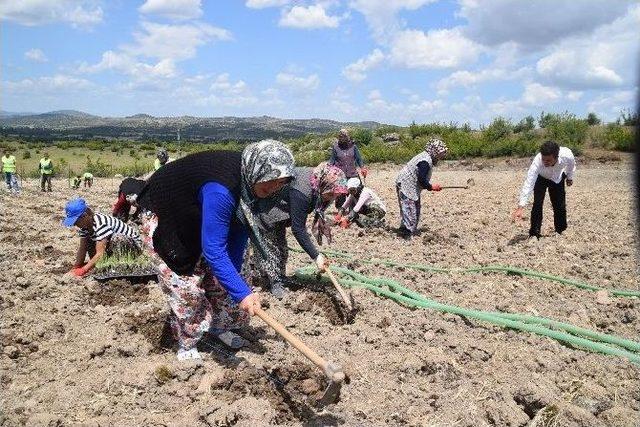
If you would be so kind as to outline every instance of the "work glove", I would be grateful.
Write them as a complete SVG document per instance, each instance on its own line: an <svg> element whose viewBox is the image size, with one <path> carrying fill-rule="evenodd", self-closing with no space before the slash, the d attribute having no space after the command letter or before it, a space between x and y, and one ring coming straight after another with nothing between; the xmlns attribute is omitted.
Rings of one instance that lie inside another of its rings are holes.
<svg viewBox="0 0 640 427"><path fill-rule="evenodd" d="M350 223L348 219L349 218L343 217L339 224L341 228L345 229L349 227Z"/></svg>
<svg viewBox="0 0 640 427"><path fill-rule="evenodd" d="M73 268L70 273L75 276L78 277L83 277L87 272L84 267L75 267L77 268Z"/></svg>
<svg viewBox="0 0 640 427"><path fill-rule="evenodd" d="M360 172L364 178L366 178L368 174L368 169L365 167L364 167L360 169Z"/></svg>
<svg viewBox="0 0 640 427"><path fill-rule="evenodd" d="M441 185L437 183L433 183L431 187L432 187L431 191L441 191L442 189Z"/></svg>
<svg viewBox="0 0 640 427"><path fill-rule="evenodd" d="M337 224L341 221L342 217L342 213L340 212L338 212L334 215L333 220L334 218L334 223Z"/></svg>
<svg viewBox="0 0 640 427"><path fill-rule="evenodd" d="M322 254L318 254L318 255L315 260L316 266L318 270L322 272L326 270L328 263L326 259Z"/></svg>

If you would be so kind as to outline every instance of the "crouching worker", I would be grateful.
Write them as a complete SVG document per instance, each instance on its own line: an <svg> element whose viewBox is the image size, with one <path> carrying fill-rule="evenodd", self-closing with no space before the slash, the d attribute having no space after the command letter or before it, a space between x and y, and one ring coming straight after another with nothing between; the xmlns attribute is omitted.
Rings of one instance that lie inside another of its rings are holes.
<svg viewBox="0 0 640 427"><path fill-rule="evenodd" d="M554 230L560 235L567 227L566 198L565 193L565 181L567 186L572 186L576 167L575 159L571 150L566 147L560 147L556 142L548 141L542 144L540 151L535 157L529 169L521 191L519 204L512 216L514 220L521 220L523 212L531 192L535 193L531 212L529 236L540 238L543 215L543 205L546 192L548 190L554 214Z"/></svg>
<svg viewBox="0 0 640 427"><path fill-rule="evenodd" d="M320 271L324 271L328 265L327 261L314 245L306 227L307 218L312 212L314 216L312 229L315 233L317 242L322 245L323 236L331 243L331 230L325 219L325 210L337 197L347 194L346 179L343 171L324 162L315 168L303 167L295 168L293 181L273 200L268 203L262 203L256 208L262 212L259 217L265 243L266 256L262 256L260 252L256 252L256 275L268 281L271 292L279 300L285 295L286 267L288 256L288 247L286 237L286 229L290 224L293 235L302 248L316 264Z"/></svg>
<svg viewBox="0 0 640 427"><path fill-rule="evenodd" d="M91 188L94 182L94 178L93 174L89 172L86 172L83 174L84 188Z"/></svg>
<svg viewBox="0 0 640 427"><path fill-rule="evenodd" d="M115 217L120 219L125 222L129 221L130 214L133 221L137 221L142 210L136 202L138 196L144 187L146 182L143 180L127 177L120 183L118 194L118 198L113 207L112 214ZM131 208L134 207L135 211L131 215Z"/></svg>
<svg viewBox="0 0 640 427"><path fill-rule="evenodd" d="M379 196L370 188L361 185L360 180L356 178L350 178L347 182L347 187L349 192L348 196L335 218L336 222L344 228L348 227L353 222L364 228L382 227L385 223L384 218L386 214L386 207Z"/></svg>
<svg viewBox="0 0 640 427"><path fill-rule="evenodd" d="M76 175L71 179L71 183L72 189L79 189L82 181L80 175Z"/></svg>
<svg viewBox="0 0 640 427"><path fill-rule="evenodd" d="M84 199L78 198L69 201L65 206L66 216L62 224L68 227L75 226L79 228L80 241L73 269L69 273L79 277L83 277L94 268L97 262L106 254L110 255L114 254L141 253L142 247L142 240L137 230L129 226L118 219L111 216L93 212L87 205ZM90 258L85 265L86 255Z"/></svg>
<svg viewBox="0 0 640 427"><path fill-rule="evenodd" d="M137 203L154 214L143 216L144 243L157 268L159 284L168 301L171 312L170 322L179 346L178 360L201 358L196 346L207 331L232 348L241 348L246 342L232 330L244 328L260 303L258 297L240 275L247 239L251 239L259 251L264 252L263 240L252 210L257 199L272 197L291 179L294 161L292 153L282 143L272 140L265 140L247 146L242 153L224 150L195 153L165 165L153 174L138 197Z"/></svg>
<svg viewBox="0 0 640 427"><path fill-rule="evenodd" d="M423 189L430 191L441 191L440 184L430 183L433 169L437 164L439 160L443 159L446 155L448 148L444 142L438 139L432 138L427 144L424 151L413 157L403 168L399 174L396 181L396 186L401 216L401 224L398 232L401 237L407 240L411 238L416 232L420 217L421 205L421 201L420 194Z"/></svg>

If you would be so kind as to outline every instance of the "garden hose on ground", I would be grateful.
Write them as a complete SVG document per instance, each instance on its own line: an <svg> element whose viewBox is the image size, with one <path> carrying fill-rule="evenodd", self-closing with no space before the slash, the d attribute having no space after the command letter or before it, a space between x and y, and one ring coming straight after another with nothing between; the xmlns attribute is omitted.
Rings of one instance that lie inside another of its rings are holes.
<svg viewBox="0 0 640 427"><path fill-rule="evenodd" d="M615 336L596 332L587 329L541 317L510 313L505 313L468 309L453 305L439 303L405 287L394 281L387 279L373 279L351 270L333 266L331 270L347 277L341 280L341 284L350 287L361 287L410 307L421 308L427 308L488 322L499 326L533 333L552 338L570 345L590 351L627 358L633 363L640 364L640 343ZM307 267L296 270L295 276L304 281L313 281L317 280L315 267ZM324 276L321 280L328 281Z"/></svg>
<svg viewBox="0 0 640 427"><path fill-rule="evenodd" d="M622 297L631 297L640 298L640 291L633 290L611 289L593 285L583 282L552 275L546 273L509 266L497 265L480 266L467 268L445 268L432 266L421 264L407 264L381 259L372 259L364 260L358 259L362 263L406 268L437 273L460 273L503 272L507 274L516 274L522 276L533 277L551 281L578 288L591 291L599 291L604 290L613 296ZM323 250L323 254L331 255L349 259L356 259L354 255L345 252ZM289 247L289 250L296 252L303 252L302 250Z"/></svg>

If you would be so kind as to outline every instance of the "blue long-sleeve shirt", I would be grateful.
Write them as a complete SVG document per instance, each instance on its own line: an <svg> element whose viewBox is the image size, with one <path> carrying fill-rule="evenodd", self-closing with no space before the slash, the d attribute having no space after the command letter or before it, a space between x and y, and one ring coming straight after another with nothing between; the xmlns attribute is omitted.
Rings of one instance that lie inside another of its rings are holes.
<svg viewBox="0 0 640 427"><path fill-rule="evenodd" d="M250 288L240 276L244 252L247 244L248 236L248 231L238 220L235 215L237 201L225 186L215 182L210 182L202 186L199 193L199 199L202 209L202 222L201 239L203 254L210 266L213 274L227 291L233 300L237 302L241 301L252 292Z"/></svg>
<svg viewBox="0 0 640 427"><path fill-rule="evenodd" d="M429 172L431 168L427 161L422 161L417 164L418 170L417 174L418 178L418 181L422 188L429 190L427 191L432 191L432 186L429 180Z"/></svg>

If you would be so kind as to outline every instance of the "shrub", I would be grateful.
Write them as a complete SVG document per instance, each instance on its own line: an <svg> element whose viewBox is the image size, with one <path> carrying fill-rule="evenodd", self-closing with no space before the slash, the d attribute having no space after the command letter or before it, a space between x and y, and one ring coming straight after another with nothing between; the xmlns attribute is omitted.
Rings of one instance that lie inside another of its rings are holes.
<svg viewBox="0 0 640 427"><path fill-rule="evenodd" d="M589 126L585 120L578 119L575 115L567 112L560 114L552 115L549 121L546 125L547 134L547 138L556 141L558 144L567 146L573 149L581 146L586 138Z"/></svg>
<svg viewBox="0 0 640 427"><path fill-rule="evenodd" d="M617 123L626 126L634 126L638 125L639 120L638 119L638 115L637 113L633 113L629 110L625 110L621 110L619 118L617 119Z"/></svg>
<svg viewBox="0 0 640 427"><path fill-rule="evenodd" d="M608 148L611 148L619 151L634 152L634 135L632 129L628 127L625 127L615 123L611 123L606 126L603 138Z"/></svg>
<svg viewBox="0 0 640 427"><path fill-rule="evenodd" d="M23 153L23 154L22 158L26 160L26 159L30 159L31 157L31 152L29 150L25 150Z"/></svg>
<svg viewBox="0 0 640 427"><path fill-rule="evenodd" d="M513 126L511 122L507 119L501 117L497 117L487 128L485 128L482 133L484 139L491 142L495 142L508 137L512 134L513 130Z"/></svg>
<svg viewBox="0 0 640 427"><path fill-rule="evenodd" d="M373 137L373 133L370 129L360 128L356 128L350 132L351 138L360 146L366 146L372 141Z"/></svg>
<svg viewBox="0 0 640 427"><path fill-rule="evenodd" d="M533 130L535 127L535 121L534 117L529 115L521 120L515 125L513 129L514 133L528 132Z"/></svg>
<svg viewBox="0 0 640 427"><path fill-rule="evenodd" d="M595 126L601 124L601 121L595 113L591 112L587 115L586 121L589 126Z"/></svg>

